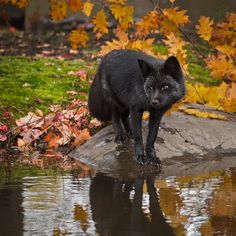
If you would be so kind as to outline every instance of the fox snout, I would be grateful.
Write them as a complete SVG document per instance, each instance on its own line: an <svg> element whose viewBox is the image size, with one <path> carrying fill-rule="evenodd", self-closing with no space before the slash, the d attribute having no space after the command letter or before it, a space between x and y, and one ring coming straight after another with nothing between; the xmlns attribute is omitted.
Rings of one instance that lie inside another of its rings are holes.
<svg viewBox="0 0 236 236"><path fill-rule="evenodd" d="M151 97L150 101L152 106L155 107L159 106L161 104L160 95L158 90L154 90Z"/></svg>
<svg viewBox="0 0 236 236"><path fill-rule="evenodd" d="M155 107L160 105L160 100L158 99L152 99L151 101L151 105Z"/></svg>

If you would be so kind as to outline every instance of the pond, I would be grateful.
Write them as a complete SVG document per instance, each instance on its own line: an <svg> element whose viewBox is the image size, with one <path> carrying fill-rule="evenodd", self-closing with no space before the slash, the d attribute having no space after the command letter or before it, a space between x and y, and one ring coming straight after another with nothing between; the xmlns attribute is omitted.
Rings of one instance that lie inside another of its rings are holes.
<svg viewBox="0 0 236 236"><path fill-rule="evenodd" d="M103 236L118 235L126 236L135 235L190 235L235 235L236 227L236 168L229 168L224 170L216 171L195 176L185 176L181 177L171 176L163 178L153 175L142 173L136 177L131 178L119 176L113 177L100 173L95 175L73 174L33 177L27 176L17 179L7 178L1 178L0 185L0 235L99 235Z"/></svg>

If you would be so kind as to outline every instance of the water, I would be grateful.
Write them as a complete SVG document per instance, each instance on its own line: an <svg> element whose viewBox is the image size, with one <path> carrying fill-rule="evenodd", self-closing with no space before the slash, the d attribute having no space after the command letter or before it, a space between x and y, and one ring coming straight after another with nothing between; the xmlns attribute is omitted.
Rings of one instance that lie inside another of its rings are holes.
<svg viewBox="0 0 236 236"><path fill-rule="evenodd" d="M0 236L17 235L98 235L104 236L117 235L128 236L133 235L138 236L145 235L186 235L190 236L205 235L236 235L236 167L192 177L177 177L173 176L158 180L158 176L141 174L137 177L127 179L121 176L117 178L109 177L99 173L92 177L88 176L76 175L27 177L17 180L1 180L0 185Z"/></svg>

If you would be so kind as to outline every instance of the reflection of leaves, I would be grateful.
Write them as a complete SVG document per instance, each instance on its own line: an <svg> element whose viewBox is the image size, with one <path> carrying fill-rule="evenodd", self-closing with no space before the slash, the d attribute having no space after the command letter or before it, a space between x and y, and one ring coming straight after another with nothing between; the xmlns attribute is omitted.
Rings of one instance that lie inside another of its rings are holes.
<svg viewBox="0 0 236 236"><path fill-rule="evenodd" d="M81 228L82 228L85 233L88 227L88 215L87 211L83 209L83 207L79 205L75 205L74 216L74 218L75 220L80 222L81 224Z"/></svg>

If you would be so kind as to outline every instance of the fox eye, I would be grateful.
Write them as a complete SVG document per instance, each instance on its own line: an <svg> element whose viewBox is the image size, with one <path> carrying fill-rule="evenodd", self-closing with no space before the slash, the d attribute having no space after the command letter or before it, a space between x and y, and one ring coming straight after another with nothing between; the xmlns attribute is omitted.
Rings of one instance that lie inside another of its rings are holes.
<svg viewBox="0 0 236 236"><path fill-rule="evenodd" d="M170 87L167 85L163 85L161 88L162 91L166 90Z"/></svg>

